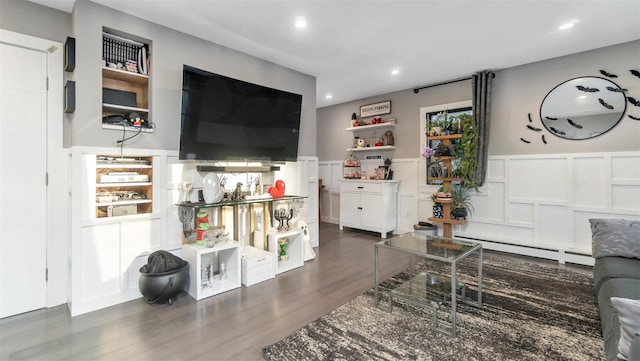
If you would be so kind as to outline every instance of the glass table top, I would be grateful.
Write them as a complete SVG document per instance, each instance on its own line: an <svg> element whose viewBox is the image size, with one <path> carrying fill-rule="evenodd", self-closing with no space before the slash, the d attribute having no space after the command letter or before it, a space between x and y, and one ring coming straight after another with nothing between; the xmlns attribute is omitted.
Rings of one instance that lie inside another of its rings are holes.
<svg viewBox="0 0 640 361"><path fill-rule="evenodd" d="M470 253L481 247L480 243L473 242L459 239L417 234L410 232L380 241L375 244L376 247L402 250L419 256L447 261L453 261L464 257Z"/></svg>

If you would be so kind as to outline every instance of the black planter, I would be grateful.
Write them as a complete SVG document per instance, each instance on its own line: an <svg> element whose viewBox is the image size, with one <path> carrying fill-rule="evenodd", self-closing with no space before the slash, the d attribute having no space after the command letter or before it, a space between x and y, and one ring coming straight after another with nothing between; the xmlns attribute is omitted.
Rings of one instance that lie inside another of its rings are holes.
<svg viewBox="0 0 640 361"><path fill-rule="evenodd" d="M168 302L171 306L172 300L189 284L189 263L180 268L172 271L151 274L140 272L139 287L140 291L145 298L147 302L151 304Z"/></svg>
<svg viewBox="0 0 640 361"><path fill-rule="evenodd" d="M467 214L467 209L465 208L456 208L451 211L452 218L457 220L461 219L466 220Z"/></svg>

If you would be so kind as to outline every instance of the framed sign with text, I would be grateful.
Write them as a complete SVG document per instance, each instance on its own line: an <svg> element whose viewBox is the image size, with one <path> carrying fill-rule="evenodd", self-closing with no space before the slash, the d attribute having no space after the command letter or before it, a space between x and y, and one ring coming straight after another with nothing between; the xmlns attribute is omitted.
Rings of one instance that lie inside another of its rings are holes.
<svg viewBox="0 0 640 361"><path fill-rule="evenodd" d="M367 105L360 106L360 117L362 118L391 113L391 100Z"/></svg>

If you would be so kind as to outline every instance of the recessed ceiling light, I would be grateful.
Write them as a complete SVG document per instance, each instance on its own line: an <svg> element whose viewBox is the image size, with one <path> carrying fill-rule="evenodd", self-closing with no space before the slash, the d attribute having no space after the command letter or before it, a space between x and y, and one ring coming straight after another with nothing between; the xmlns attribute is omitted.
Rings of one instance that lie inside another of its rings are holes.
<svg viewBox="0 0 640 361"><path fill-rule="evenodd" d="M571 28L576 24L572 22L571 22L563 24L559 28L559 30L566 30Z"/></svg>
<svg viewBox="0 0 640 361"><path fill-rule="evenodd" d="M307 23L304 17L300 17L296 18L294 23L297 28L305 28L307 25Z"/></svg>
<svg viewBox="0 0 640 361"><path fill-rule="evenodd" d="M392 75L396 75L399 74L400 70L398 69L393 69L391 72Z"/></svg>
<svg viewBox="0 0 640 361"><path fill-rule="evenodd" d="M332 97L332 94L326 94L325 98L328 99L332 99L333 95Z"/></svg>

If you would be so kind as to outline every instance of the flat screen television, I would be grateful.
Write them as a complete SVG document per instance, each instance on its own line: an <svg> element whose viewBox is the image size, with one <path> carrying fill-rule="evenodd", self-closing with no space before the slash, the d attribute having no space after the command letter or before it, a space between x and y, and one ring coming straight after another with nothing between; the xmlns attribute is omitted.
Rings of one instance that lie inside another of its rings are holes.
<svg viewBox="0 0 640 361"><path fill-rule="evenodd" d="M223 161L261 161L272 162L293 161L297 159L301 110L302 95L292 93L239 80L184 65L183 76L180 144L179 159Z"/></svg>

